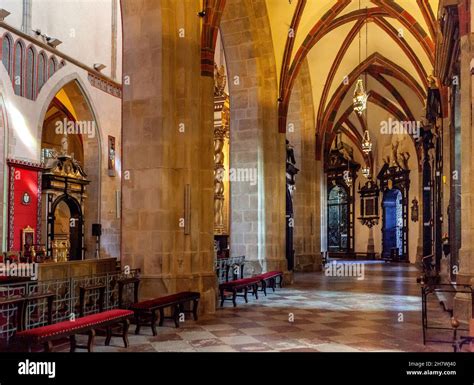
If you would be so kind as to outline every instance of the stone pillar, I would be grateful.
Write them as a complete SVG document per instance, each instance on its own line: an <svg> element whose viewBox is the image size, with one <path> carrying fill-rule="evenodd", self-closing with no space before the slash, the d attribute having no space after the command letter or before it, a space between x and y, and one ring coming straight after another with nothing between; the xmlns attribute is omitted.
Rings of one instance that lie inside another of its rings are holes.
<svg viewBox="0 0 474 385"><path fill-rule="evenodd" d="M474 136L472 132L472 118L474 105L472 100L473 92L473 88L471 70L474 57L472 49L473 43L471 28L464 27L468 21L468 0L463 0L459 6L459 16L461 29L460 36L461 43L460 74L461 85L460 89L461 99L461 204L462 211L461 222L461 248L459 251L459 272L457 276L457 283L462 284L474 284L474 220L472 214L474 210L474 152L472 151L474 143ZM455 299L454 308L454 313L457 318L461 320L466 320L471 318L471 313L470 298L466 295L457 294Z"/></svg>
<svg viewBox="0 0 474 385"><path fill-rule="evenodd" d="M213 150L213 100L214 82L212 77L202 77L200 73L200 21L195 12L201 7L200 0L161 0L123 1L124 60L123 139L122 225L122 265L142 269L141 298L148 298L185 290L201 291L201 311L213 312L215 308L216 278L213 267L214 169ZM185 203L185 190L190 191L189 200Z"/></svg>
<svg viewBox="0 0 474 385"><path fill-rule="evenodd" d="M286 270L285 245L285 196L286 192L285 171L286 150L285 135L278 133L277 111L278 87L272 39L265 0L228 0L222 17L221 32L226 54L226 61L229 79L229 87L231 119L230 130L230 166L235 177L233 181L231 172L231 229L230 233L231 256L246 255L246 276L262 271L277 269ZM248 36L247 40L241 37Z"/></svg>
<svg viewBox="0 0 474 385"><path fill-rule="evenodd" d="M297 78L288 109L287 132L287 138L295 150L296 166L299 170L296 180L296 189L293 200L294 216L294 226L295 271L321 271L320 226L320 191L319 176L322 165L315 160L315 137L314 133L315 121L309 69L306 59Z"/></svg>
<svg viewBox="0 0 474 385"><path fill-rule="evenodd" d="M367 247L367 253L375 253L375 245L374 236L373 227L369 227L369 233Z"/></svg>

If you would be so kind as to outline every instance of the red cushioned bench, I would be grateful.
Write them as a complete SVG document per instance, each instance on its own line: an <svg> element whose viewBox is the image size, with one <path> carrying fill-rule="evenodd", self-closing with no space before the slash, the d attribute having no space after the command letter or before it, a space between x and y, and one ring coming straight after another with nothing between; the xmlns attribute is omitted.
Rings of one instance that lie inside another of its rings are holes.
<svg viewBox="0 0 474 385"><path fill-rule="evenodd" d="M259 275L256 277L259 277L262 288L263 293L264 292L265 296L267 295L266 290L267 286L268 287L272 288L274 293L276 286L277 282L277 278L279 278L279 282L278 283L281 289L282 285L283 277L283 272L279 271L271 271Z"/></svg>
<svg viewBox="0 0 474 385"><path fill-rule="evenodd" d="M247 295L249 287L252 291L253 295L255 295L258 300L258 285L261 280L258 276L255 277L245 278L227 282L219 284L219 288L220 292L221 302L220 306L223 307L225 300L232 300L234 308L237 306L236 299L238 295L244 298L246 303L248 303ZM231 296L229 295L232 294L232 298L226 298ZM243 290L243 294L237 294L242 292Z"/></svg>
<svg viewBox="0 0 474 385"><path fill-rule="evenodd" d="M53 346L52 342L69 336L70 342L70 351L73 352L78 348L88 349L88 353L92 351L95 335L95 328L109 328L120 323L122 324L122 336L125 347L129 346L127 334L130 322L129 319L133 316L133 312L129 310L119 309L114 309L91 315L81 317L73 321L65 321L54 324L17 332L14 339L25 345L30 352L33 345L43 345L46 352L52 351ZM88 334L88 341L87 346L77 345L75 336L78 334ZM110 343L111 336L108 335L106 339L106 346Z"/></svg>
<svg viewBox="0 0 474 385"><path fill-rule="evenodd" d="M200 298L200 293L187 291L145 301L132 304L129 309L133 311L135 315L136 327L135 334L139 334L141 326L146 324L143 322L149 320L147 325L151 326L152 332L155 337L157 335L156 328L156 322L158 318L157 312L159 312L159 326L163 326L164 319L167 318L173 319L177 328L179 327L179 318L181 313L192 313L194 320L198 319L197 309ZM172 317L164 317L164 309L169 307L172 308ZM185 310L185 305L190 302L193 302L192 310Z"/></svg>

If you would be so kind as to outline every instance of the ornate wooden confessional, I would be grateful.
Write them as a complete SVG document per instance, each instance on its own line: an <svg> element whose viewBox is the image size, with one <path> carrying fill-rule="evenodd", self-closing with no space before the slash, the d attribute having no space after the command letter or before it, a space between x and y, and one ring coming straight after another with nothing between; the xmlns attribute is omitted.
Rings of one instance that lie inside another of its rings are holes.
<svg viewBox="0 0 474 385"><path fill-rule="evenodd" d="M355 207L354 203L355 195L355 183L360 164L354 161L352 148L340 140L340 134L337 134L334 145L327 156L327 161L325 164L325 171L327 175L327 195L328 199L327 206L328 210L327 215L327 228L328 250L330 257L352 257L354 252L354 237Z"/></svg>

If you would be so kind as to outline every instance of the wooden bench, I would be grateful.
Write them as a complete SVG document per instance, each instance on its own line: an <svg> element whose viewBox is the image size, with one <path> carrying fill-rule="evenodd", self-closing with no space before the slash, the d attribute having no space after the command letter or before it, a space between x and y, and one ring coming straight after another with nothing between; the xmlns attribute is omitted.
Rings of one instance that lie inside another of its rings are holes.
<svg viewBox="0 0 474 385"><path fill-rule="evenodd" d="M236 280L223 283L222 282L219 286L221 301L220 307L223 307L225 300L232 300L234 308L237 306L236 299L239 296L243 297L248 304L247 296L249 287L252 291L253 295L258 299L258 285L261 280L257 275L256 277L246 278ZM232 294L232 298L226 298L230 296L226 293ZM243 294L239 294L239 293L243 291Z"/></svg>
<svg viewBox="0 0 474 385"><path fill-rule="evenodd" d="M133 316L133 312L128 310L118 309L111 310L82 317L72 321L65 321L57 323L18 332L15 335L15 340L25 345L29 353L33 345L43 345L45 352L51 352L53 348L53 341L68 337L70 341L70 352L74 352L78 348L87 349L88 352L92 352L95 335L95 329L100 328L108 328L121 322L123 326L122 336L125 347L129 347L128 337L127 335L130 322L129 318ZM88 334L88 340L87 345L77 345L76 338L76 334ZM106 346L111 338L107 335Z"/></svg>
<svg viewBox="0 0 474 385"><path fill-rule="evenodd" d="M194 320L198 319L197 309L200 298L200 293L187 291L145 301L135 303L130 306L130 310L133 310L135 314L136 327L135 334L139 334L141 326L147 325L151 326L152 332L155 337L157 335L156 328L156 323L158 319L158 315L157 312L159 312L159 326L163 326L164 319L167 318L173 319L177 328L179 327L179 318L181 313L192 313ZM171 308L172 313L172 317L165 317L164 312L164 308ZM192 310L186 310L185 305L190 302L193 302Z"/></svg>
<svg viewBox="0 0 474 385"><path fill-rule="evenodd" d="M265 296L267 295L266 291L266 287L271 287L274 293L277 283L277 278L279 278L278 286L282 287L283 277L283 272L279 271L269 271L271 272L264 273L257 276L260 280L261 286ZM267 283L270 284L267 286Z"/></svg>

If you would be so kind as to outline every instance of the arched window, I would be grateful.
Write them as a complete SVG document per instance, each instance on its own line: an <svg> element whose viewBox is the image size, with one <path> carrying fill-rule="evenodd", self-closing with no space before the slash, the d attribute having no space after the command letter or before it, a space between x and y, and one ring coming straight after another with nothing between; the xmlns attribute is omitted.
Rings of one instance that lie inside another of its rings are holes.
<svg viewBox="0 0 474 385"><path fill-rule="evenodd" d="M11 58L12 40L10 36L6 34L3 38L2 45L2 61L5 68L10 76L11 78Z"/></svg>
<svg viewBox="0 0 474 385"><path fill-rule="evenodd" d="M55 57L54 56L50 58L48 66L48 79L56 72L57 68L57 61Z"/></svg>
<svg viewBox="0 0 474 385"><path fill-rule="evenodd" d="M38 57L38 75L37 88L37 92L39 93L46 80L46 64L47 60L45 54L42 52Z"/></svg>
<svg viewBox="0 0 474 385"><path fill-rule="evenodd" d="M24 55L24 51L23 44L19 41L15 44L14 61L14 71L13 82L15 94L19 95L23 95L23 75Z"/></svg>
<svg viewBox="0 0 474 385"><path fill-rule="evenodd" d="M35 95L35 89L34 85L35 75L35 50L31 47L27 49L26 68L26 97L31 100L33 100Z"/></svg>

